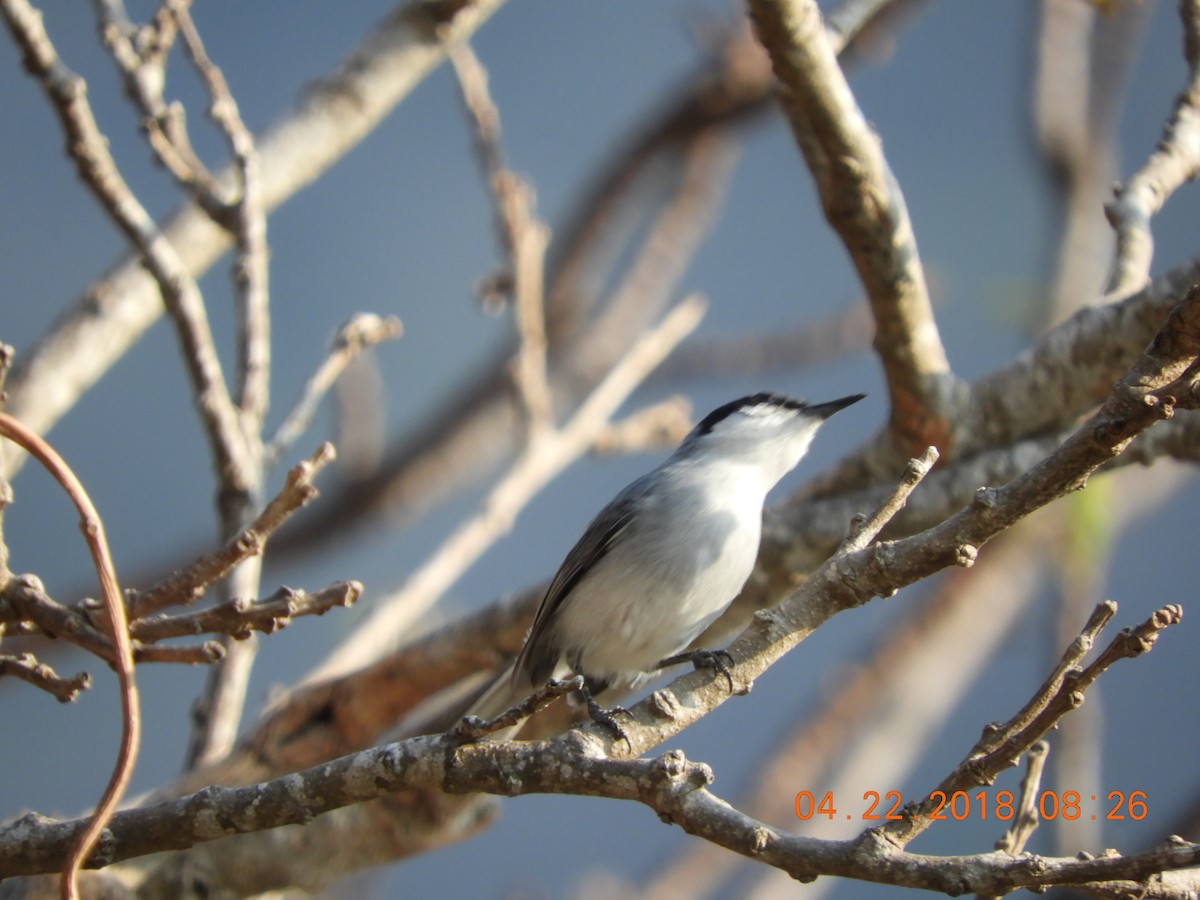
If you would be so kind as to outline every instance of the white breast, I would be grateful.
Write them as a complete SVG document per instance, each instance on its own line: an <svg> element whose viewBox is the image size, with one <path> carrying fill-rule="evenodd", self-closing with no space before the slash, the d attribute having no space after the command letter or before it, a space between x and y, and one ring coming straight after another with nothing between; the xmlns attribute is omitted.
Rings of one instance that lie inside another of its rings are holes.
<svg viewBox="0 0 1200 900"><path fill-rule="evenodd" d="M765 489L755 468L722 463L722 468L689 464L661 470L662 479L618 545L594 565L559 610L554 627L554 643L562 649L565 660L575 662L584 673L597 678L625 678L651 669L662 659L681 651L724 611L740 591L753 568L758 550Z"/></svg>

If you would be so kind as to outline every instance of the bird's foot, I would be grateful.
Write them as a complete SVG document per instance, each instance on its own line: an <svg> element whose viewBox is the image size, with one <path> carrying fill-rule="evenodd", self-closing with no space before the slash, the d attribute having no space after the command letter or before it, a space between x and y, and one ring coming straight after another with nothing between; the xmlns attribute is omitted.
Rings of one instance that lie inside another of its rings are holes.
<svg viewBox="0 0 1200 900"><path fill-rule="evenodd" d="M629 744L628 736L615 718L616 715L631 715L625 708L617 706L606 708L602 706L589 695L586 702L586 707L593 722L606 730L617 740L623 740Z"/></svg>
<svg viewBox="0 0 1200 900"><path fill-rule="evenodd" d="M615 716L620 715L631 716L628 710L619 706L605 707L596 701L589 686L584 682L575 692L583 700L589 716L594 723L610 733L615 740L623 740L630 744L627 734L616 720Z"/></svg>
<svg viewBox="0 0 1200 900"><path fill-rule="evenodd" d="M734 693L734 685L730 668L734 662L732 655L726 650L695 649L674 655L661 660L656 668L663 668L688 662L692 663L695 669L705 669L714 670L724 676L727 680L729 692Z"/></svg>

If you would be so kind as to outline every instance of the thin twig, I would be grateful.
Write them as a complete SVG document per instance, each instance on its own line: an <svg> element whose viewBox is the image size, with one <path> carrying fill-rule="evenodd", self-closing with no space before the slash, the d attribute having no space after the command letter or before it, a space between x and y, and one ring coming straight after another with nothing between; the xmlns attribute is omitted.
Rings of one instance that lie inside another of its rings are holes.
<svg viewBox="0 0 1200 900"><path fill-rule="evenodd" d="M1071 668L1058 678L1052 675L1021 712L1004 724L986 728L982 737L958 766L930 794L928 799L905 810L902 819L885 824L879 831L894 846L904 847L932 824L931 813L936 803L932 796L935 792L950 798L955 792L990 783L1001 771L1011 766L1064 716L1083 703L1085 691L1103 672L1119 659L1132 657L1151 649L1160 631L1181 621L1182 611L1178 606L1166 606L1136 628L1123 630L1083 672ZM1068 648L1054 673L1064 671L1063 663L1079 657L1079 647L1091 640L1096 630L1111 618L1116 604L1106 603L1097 608L1078 639ZM1030 709L1037 709L1036 715L1027 715Z"/></svg>
<svg viewBox="0 0 1200 900"><path fill-rule="evenodd" d="M1200 175L1200 0L1180 0L1179 9L1184 35L1184 54L1189 72L1189 81L1180 94L1153 153L1127 183L1116 188L1114 199L1104 208L1116 232L1116 258L1108 289L1110 295L1122 296L1140 288L1148 280L1153 256L1153 238L1149 222L1179 187Z"/></svg>
<svg viewBox="0 0 1200 900"><path fill-rule="evenodd" d="M827 219L839 234L856 265L877 323L874 345L884 368L891 401L890 428L901 450L935 444L948 450L946 415L954 379L937 328L913 231L900 187L889 168L878 139L861 112L846 81L815 0L750 0L751 16L783 88L781 99L795 138L817 183Z"/></svg>
<svg viewBox="0 0 1200 900"><path fill-rule="evenodd" d="M483 24L506 0L468 0L391 9L335 67L299 92L296 101L260 139L265 206L269 212L317 178L359 142L444 59L443 36L432 33L426 12L439 5L442 22L452 20L453 37L461 40ZM131 255L117 261L72 306L23 358L12 380L9 411L44 434L157 319L163 309L159 288L147 274L139 256ZM189 202L169 217L162 231L176 245L189 271L197 278L229 248L230 233ZM22 453L0 455L0 467L9 477L22 464ZM13 11L28 9L28 3L5 2L2 7L11 31L17 34ZM217 177L232 180L227 172Z"/></svg>
<svg viewBox="0 0 1200 900"><path fill-rule="evenodd" d="M87 827L81 832L68 855L62 874L61 893L64 900L73 900L77 895L76 879L79 870L95 845L121 798L132 774L137 755L140 732L139 702L134 676L133 651L121 593L102 522L85 489L72 470L50 445L9 415L0 412L0 435L16 443L39 461L70 497L80 516L80 525L97 573L115 654L115 662L122 703L122 738L118 757L104 793Z"/></svg>
<svg viewBox="0 0 1200 900"><path fill-rule="evenodd" d="M164 94L168 58L178 30L176 18L161 6L151 25L139 27L128 18L123 3L118 0L94 0L103 42L121 70L126 94L137 107L147 139L158 160L213 221L225 225L230 224L231 194L208 169L193 148L187 129L185 110L181 104L165 102Z"/></svg>
<svg viewBox="0 0 1200 900"><path fill-rule="evenodd" d="M211 640L198 644L160 645L151 645L135 644L135 659L140 663L152 663L194 665L207 665L219 662L225 656L225 647L220 641Z"/></svg>
<svg viewBox="0 0 1200 900"><path fill-rule="evenodd" d="M1070 644L1046 679L1030 699L1005 725L1005 729L1017 732L1028 728L1031 722L1044 713L1046 708L1060 692L1064 683L1070 674L1077 671L1081 661L1093 648L1096 640L1100 633L1114 617L1117 611L1117 605L1109 601L1097 605L1076 638Z"/></svg>
<svg viewBox="0 0 1200 900"><path fill-rule="evenodd" d="M1019 800L1013 824L995 844L996 849L1015 857L1020 855L1039 824L1038 801L1042 776L1050 746L1046 740L1039 740L1033 744L1025 754L1026 772L1021 782Z"/></svg>
<svg viewBox="0 0 1200 900"><path fill-rule="evenodd" d="M51 694L61 702L73 702L81 691L89 689L91 685L91 678L89 674L82 672L68 678L61 677L48 665L41 663L30 653L23 653L15 655L0 654L0 677L7 676L16 677Z"/></svg>
<svg viewBox="0 0 1200 900"><path fill-rule="evenodd" d="M377 344L399 338L404 333L400 320L394 316L381 317L375 314L363 313L354 316L340 328L331 345L328 355L307 382L300 398L265 446L263 456L265 466L270 469L309 427L321 401L344 371L360 354Z"/></svg>
<svg viewBox="0 0 1200 900"><path fill-rule="evenodd" d="M139 254L154 278L173 321L218 473L246 472L248 448L241 433L238 416L227 389L199 289L177 253L123 180L91 111L84 80L65 66L46 32L38 12L25 0L2 0L6 19L22 52L26 67L44 88L66 136L77 171L98 202Z"/></svg>
<svg viewBox="0 0 1200 900"><path fill-rule="evenodd" d="M462 719L446 732L446 738L453 743L478 741L483 738L519 724L562 697L568 696L583 687L583 680L579 675L562 681L551 680L531 693L526 699L492 719L484 720L471 716Z"/></svg>
<svg viewBox="0 0 1200 900"><path fill-rule="evenodd" d="M271 596L258 600L235 598L205 610L173 615L159 615L132 622L131 633L140 642L154 642L171 638L204 634L225 634L237 639L245 639L253 630L269 634L282 629L298 616L321 615L336 606L347 607L353 605L363 591L361 583L353 581L335 583L314 593L284 587Z"/></svg>
<svg viewBox="0 0 1200 900"><path fill-rule="evenodd" d="M492 194L502 244L508 254L519 338L518 352L511 364L511 373L525 417L529 436L550 426L552 419L551 395L547 378L547 341L545 317L544 274L545 252L550 239L549 229L536 217L533 187L506 166L501 137L499 112L489 94L487 72L467 42L456 42L447 45L447 55L455 70L465 106L472 119L478 154Z"/></svg>
<svg viewBox="0 0 1200 900"><path fill-rule="evenodd" d="M900 481L871 516L854 517L847 536L838 552L845 553L865 548L877 537L880 532L904 507L908 498L937 462L939 455L937 448L930 445L919 458L910 459Z"/></svg>
<svg viewBox="0 0 1200 900"><path fill-rule="evenodd" d="M200 598L211 584L226 576L241 561L264 552L268 538L290 518L294 512L316 497L319 493L313 482L315 475L336 457L333 445L325 442L306 460L296 465L289 471L282 488L251 523L219 550L203 557L143 592L131 593L127 600L131 620L137 620L169 606L189 604Z"/></svg>
<svg viewBox="0 0 1200 900"><path fill-rule="evenodd" d="M269 277L266 217L258 151L253 136L242 120L236 103L221 70L208 56L189 12L190 0L167 0L167 8L176 21L184 45L209 95L209 114L227 140L241 190L232 211L237 252L233 269L239 314L237 382L234 397L243 417L243 433L260 435L269 397L270 352Z"/></svg>

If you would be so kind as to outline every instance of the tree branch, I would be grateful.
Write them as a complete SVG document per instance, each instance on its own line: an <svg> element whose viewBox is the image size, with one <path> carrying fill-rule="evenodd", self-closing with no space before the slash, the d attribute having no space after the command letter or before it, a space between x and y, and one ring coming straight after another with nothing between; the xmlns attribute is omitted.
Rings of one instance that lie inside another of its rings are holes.
<svg viewBox="0 0 1200 900"><path fill-rule="evenodd" d="M1117 238L1116 260L1108 288L1110 295L1122 296L1138 289L1148 280L1153 253L1153 239L1149 222L1179 187L1200 175L1200 2L1196 0L1181 0L1178 7L1184 33L1184 54L1189 70L1189 80L1177 99L1174 110L1167 121L1155 150L1128 182L1115 188L1114 198L1105 208Z"/></svg>
<svg viewBox="0 0 1200 900"><path fill-rule="evenodd" d="M289 471L282 488L251 523L216 552L204 556L145 591L130 593L127 599L130 619L137 620L170 606L189 604L203 596L209 586L225 576L240 562L252 556L260 556L265 550L267 540L293 513L320 494L313 482L315 475L335 458L336 454L332 444L325 443L307 460L298 464Z"/></svg>
<svg viewBox="0 0 1200 900"><path fill-rule="evenodd" d="M1109 602L1098 606L1077 640L1067 651L1055 670L1027 705L1011 719L999 727L989 726L964 760L937 787L925 800L904 810L901 819L885 824L879 831L881 837L898 847L904 847L932 824L931 813L938 805L932 794L950 797L956 792L991 783L998 774L1013 765L1066 714L1082 705L1085 691L1099 675L1119 659L1135 656L1151 649L1160 631L1181 621L1182 609L1176 606L1165 606L1136 628L1123 630L1086 669L1078 670L1076 665L1090 647L1096 635L1115 614L1117 604Z"/></svg>
<svg viewBox="0 0 1200 900"><path fill-rule="evenodd" d="M173 615L158 615L137 620L130 626L134 638L147 644L172 638L208 633L227 635L235 639L245 639L253 631L271 634L285 627L297 616L321 615L336 606L350 607L362 593L362 584L353 580L335 583L315 593L284 587L269 597L259 599L235 598L205 610Z"/></svg>
<svg viewBox="0 0 1200 900"><path fill-rule="evenodd" d="M259 139L264 207L268 213L320 175L360 141L444 59L443 35L437 34L430 21L450 25L453 36L461 40L482 25L505 0L416 0L396 6L330 76L306 87L293 109ZM40 433L45 433L156 319L162 310L158 287L143 269L139 258L131 257L118 262L35 347L23 355L10 380L8 411ZM194 277L207 269L230 245L230 235L201 209L188 204L175 213L162 228L164 239L177 248L187 269ZM0 470L9 477L20 464L20 456L0 455Z"/></svg>
<svg viewBox="0 0 1200 900"><path fill-rule="evenodd" d="M955 385L935 322L916 243L901 190L887 164L879 140L864 118L844 78L815 0L749 0L751 15L783 89L780 98L794 135L818 187L826 215L850 253L871 304L876 323L875 348L884 367L891 403L890 429L901 453L935 443L951 456L957 449L947 444L946 410Z"/></svg>
<svg viewBox="0 0 1200 900"><path fill-rule="evenodd" d="M352 317L340 330L332 342L329 354L307 382L301 396L264 448L264 465L270 469L308 428L322 399L349 365L362 353L379 343L398 339L403 331L400 320L393 316L381 317L375 314L361 313Z"/></svg>
<svg viewBox="0 0 1200 900"><path fill-rule="evenodd" d="M22 653L16 655L0 654L0 676L13 676L51 694L61 702L73 702L81 691L86 690L91 687L91 676L84 671L68 678L60 677L50 666L40 663L31 653Z"/></svg>

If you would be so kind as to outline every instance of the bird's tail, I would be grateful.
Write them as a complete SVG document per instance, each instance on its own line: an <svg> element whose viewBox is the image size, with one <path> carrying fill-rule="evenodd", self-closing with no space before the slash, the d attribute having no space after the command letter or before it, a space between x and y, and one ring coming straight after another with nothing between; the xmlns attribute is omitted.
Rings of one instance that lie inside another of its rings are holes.
<svg viewBox="0 0 1200 900"><path fill-rule="evenodd" d="M486 720L494 719L525 700L531 694L531 689L521 684L521 680L514 678L514 662L505 668L467 710L466 715ZM516 724L490 733L484 740L495 741L508 740L514 738L526 723L525 719Z"/></svg>
<svg viewBox="0 0 1200 900"><path fill-rule="evenodd" d="M465 716L475 716L486 720L495 718L525 699L529 692L513 684L513 664L509 664L490 681L486 680L486 673L467 679L437 694L420 705L401 722L391 738L400 739L426 734L437 734L447 731ZM488 735L488 740L502 740L510 738L520 729L522 723Z"/></svg>
<svg viewBox="0 0 1200 900"><path fill-rule="evenodd" d="M491 683L467 708L465 714L487 720L497 717L522 701L530 694L532 690L514 683L513 670L515 664L508 664Z"/></svg>

